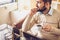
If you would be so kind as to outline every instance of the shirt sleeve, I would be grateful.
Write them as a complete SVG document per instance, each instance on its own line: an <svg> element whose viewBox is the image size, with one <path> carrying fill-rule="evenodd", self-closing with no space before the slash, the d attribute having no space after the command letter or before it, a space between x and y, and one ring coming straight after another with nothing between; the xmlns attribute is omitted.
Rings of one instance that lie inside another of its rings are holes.
<svg viewBox="0 0 60 40"><path fill-rule="evenodd" d="M32 16L28 15L24 22L23 21L22 27L22 31L27 31L35 24L35 20L37 15L36 14Z"/></svg>

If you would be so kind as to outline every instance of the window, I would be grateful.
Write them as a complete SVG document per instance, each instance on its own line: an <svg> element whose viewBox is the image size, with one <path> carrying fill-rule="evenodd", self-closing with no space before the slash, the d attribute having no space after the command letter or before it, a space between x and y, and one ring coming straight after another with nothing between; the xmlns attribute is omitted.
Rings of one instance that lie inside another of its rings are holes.
<svg viewBox="0 0 60 40"><path fill-rule="evenodd" d="M9 3L15 2L15 0L0 0L0 5L6 4Z"/></svg>

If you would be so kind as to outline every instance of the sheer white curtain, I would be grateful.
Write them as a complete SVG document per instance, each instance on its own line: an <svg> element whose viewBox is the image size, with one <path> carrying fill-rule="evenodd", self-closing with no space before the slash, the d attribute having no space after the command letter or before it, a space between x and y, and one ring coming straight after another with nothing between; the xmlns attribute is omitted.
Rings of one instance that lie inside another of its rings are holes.
<svg viewBox="0 0 60 40"><path fill-rule="evenodd" d="M21 10L26 10L30 9L31 4L30 6L31 3L29 2L32 0L18 0L18 9Z"/></svg>

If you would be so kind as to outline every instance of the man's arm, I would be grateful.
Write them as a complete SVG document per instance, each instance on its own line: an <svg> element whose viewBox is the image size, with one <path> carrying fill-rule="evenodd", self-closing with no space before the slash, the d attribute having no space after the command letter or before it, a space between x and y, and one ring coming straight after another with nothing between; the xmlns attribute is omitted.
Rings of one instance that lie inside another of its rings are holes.
<svg viewBox="0 0 60 40"><path fill-rule="evenodd" d="M52 27L51 32L56 35L59 35L60 37L60 12L58 10L58 28Z"/></svg>
<svg viewBox="0 0 60 40"><path fill-rule="evenodd" d="M29 23L31 19L32 18L28 15L22 25L22 31L23 31L27 30Z"/></svg>
<svg viewBox="0 0 60 40"><path fill-rule="evenodd" d="M60 35L60 20L59 18L58 28L52 27L51 31L52 31L53 34Z"/></svg>
<svg viewBox="0 0 60 40"><path fill-rule="evenodd" d="M49 25L44 25L43 30L48 32L52 32L51 33L56 35L60 35L60 20L59 18L58 24L58 28L52 26L48 24Z"/></svg>
<svg viewBox="0 0 60 40"><path fill-rule="evenodd" d="M36 16L32 16L36 13L37 9L35 8L33 9L32 9L27 17L23 23L22 27L22 31L27 31L35 22L34 23L35 17Z"/></svg>

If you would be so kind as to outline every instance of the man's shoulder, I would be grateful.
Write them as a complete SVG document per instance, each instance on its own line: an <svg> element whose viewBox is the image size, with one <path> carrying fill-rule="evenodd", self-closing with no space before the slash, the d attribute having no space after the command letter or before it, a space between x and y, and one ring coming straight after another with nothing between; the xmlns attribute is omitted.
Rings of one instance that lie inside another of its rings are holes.
<svg viewBox="0 0 60 40"><path fill-rule="evenodd" d="M56 9L53 9L53 14L60 15L60 11Z"/></svg>
<svg viewBox="0 0 60 40"><path fill-rule="evenodd" d="M56 13L60 13L60 11L57 9L53 9L53 12Z"/></svg>
<svg viewBox="0 0 60 40"><path fill-rule="evenodd" d="M53 14L51 14L55 17L56 17L60 18L60 11L56 9L53 9Z"/></svg>

